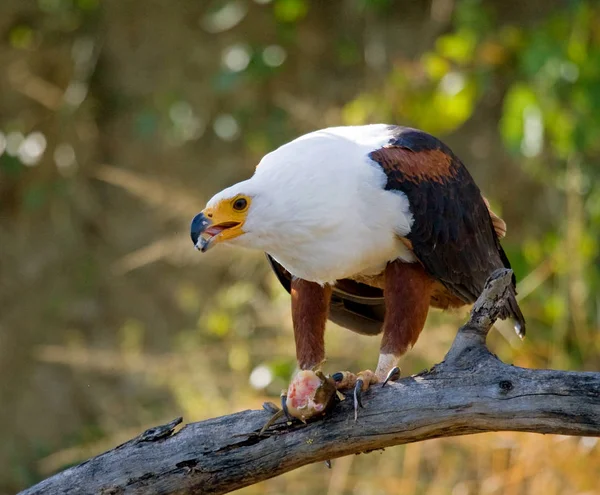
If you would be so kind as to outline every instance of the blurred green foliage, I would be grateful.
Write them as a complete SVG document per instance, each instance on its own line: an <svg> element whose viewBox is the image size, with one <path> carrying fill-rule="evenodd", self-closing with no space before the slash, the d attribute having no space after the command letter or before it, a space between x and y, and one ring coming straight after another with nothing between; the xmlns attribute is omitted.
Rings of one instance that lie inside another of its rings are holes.
<svg viewBox="0 0 600 495"><path fill-rule="evenodd" d="M0 14L0 388L0 494L9 493L131 437L147 427L183 414L188 422L258 405L277 396L295 369L288 297L273 278L260 254L226 250L197 257L187 237L188 221L214 192L249 175L263 154L301 133L331 125L386 122L417 126L444 139L461 157L509 228L504 244L517 275L522 306L529 323L528 340L516 343L509 327L499 324L489 343L502 358L523 366L594 370L600 369L600 189L596 187L600 168L600 4L594 1L390 0L220 0L165 2L158 0L2 0ZM331 473L314 465L247 490L243 493L421 493L592 494L597 490L600 449L595 441L502 433L387 449L386 453L337 460ZM403 362L405 372L416 372L442 359L464 314L431 313L425 334ZM360 337L330 325L327 370L372 368L378 352L378 340Z"/></svg>

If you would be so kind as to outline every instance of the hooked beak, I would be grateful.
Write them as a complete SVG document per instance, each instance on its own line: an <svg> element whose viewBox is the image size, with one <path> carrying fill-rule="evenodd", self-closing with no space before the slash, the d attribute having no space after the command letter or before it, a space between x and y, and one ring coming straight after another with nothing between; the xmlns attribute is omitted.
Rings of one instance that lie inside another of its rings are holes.
<svg viewBox="0 0 600 495"><path fill-rule="evenodd" d="M195 248L204 252L208 249L209 245L209 240L201 237L201 236L211 224L212 222L201 212L193 218L191 225L191 238L194 244Z"/></svg>
<svg viewBox="0 0 600 495"><path fill-rule="evenodd" d="M190 235L196 249L205 252L213 246L215 239L219 237L222 232L228 229L239 226L240 222L225 222L218 224L214 224L212 220L205 215L203 211L193 218L191 224Z"/></svg>

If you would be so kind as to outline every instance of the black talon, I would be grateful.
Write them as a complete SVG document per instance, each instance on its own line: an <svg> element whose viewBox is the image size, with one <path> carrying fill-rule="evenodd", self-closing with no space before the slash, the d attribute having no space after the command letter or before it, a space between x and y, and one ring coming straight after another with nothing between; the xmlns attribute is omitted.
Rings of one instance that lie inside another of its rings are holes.
<svg viewBox="0 0 600 495"><path fill-rule="evenodd" d="M355 421L357 421L358 409L359 405L362 409L364 407L362 403L362 388L364 383L362 379L357 379L354 389L353 398L354 396L354 403Z"/></svg>
<svg viewBox="0 0 600 495"><path fill-rule="evenodd" d="M330 469L332 468L332 465L331 460L326 460L325 463L327 468Z"/></svg>
<svg viewBox="0 0 600 495"><path fill-rule="evenodd" d="M343 380L344 376L345 375L341 372L337 372L333 374L332 373L331 378L336 382L340 382Z"/></svg>
<svg viewBox="0 0 600 495"><path fill-rule="evenodd" d="M390 370L382 385L382 389L388 382L389 381L396 381L400 376L401 372L400 367L396 366Z"/></svg>
<svg viewBox="0 0 600 495"><path fill-rule="evenodd" d="M294 420L293 419L289 413L287 406L287 395L283 392L280 397L281 399L281 408L283 411L288 422L292 422Z"/></svg>

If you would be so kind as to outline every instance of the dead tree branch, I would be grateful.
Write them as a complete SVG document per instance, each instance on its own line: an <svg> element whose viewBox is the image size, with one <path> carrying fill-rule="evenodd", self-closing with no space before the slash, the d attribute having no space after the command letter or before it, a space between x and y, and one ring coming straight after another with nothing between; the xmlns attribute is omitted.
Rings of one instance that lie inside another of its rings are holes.
<svg viewBox="0 0 600 495"><path fill-rule="evenodd" d="M258 433L271 416L271 412L251 410L187 425L173 434L179 420L147 431L139 437L43 481L21 493L32 494L102 493L107 494L177 493L210 494L225 493L281 474L307 464L396 445L434 438L494 431L517 431L589 436L600 436L600 373L569 372L518 368L502 363L485 347L485 338L502 305L511 274L510 270L499 270L490 277L482 295L474 306L469 322L461 328L445 360L429 371L403 379L389 386L368 391L357 422L353 419L352 400L341 401L323 420L290 426L279 420L262 435Z"/></svg>

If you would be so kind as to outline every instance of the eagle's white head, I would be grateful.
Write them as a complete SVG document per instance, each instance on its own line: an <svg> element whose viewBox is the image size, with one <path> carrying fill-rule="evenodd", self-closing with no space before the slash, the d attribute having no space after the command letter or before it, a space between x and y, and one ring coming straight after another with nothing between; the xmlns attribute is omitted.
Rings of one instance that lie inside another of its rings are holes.
<svg viewBox="0 0 600 495"><path fill-rule="evenodd" d="M384 125L331 128L307 134L271 152L262 159L253 176L218 193L209 201L205 209L192 220L191 236L196 248L204 252L219 243L227 243L262 250L270 254L295 276L322 283L376 268L398 257L403 245L396 240L409 232L412 221L407 198L402 193L385 190L386 176L380 166L369 157L369 153L386 145L391 138L388 126Z"/></svg>

